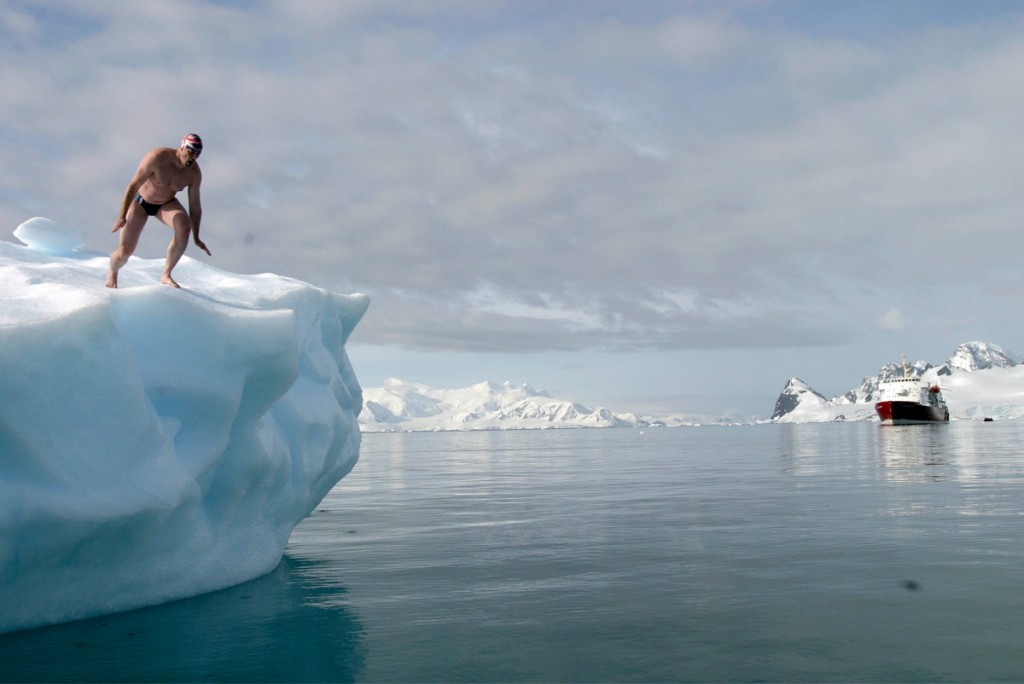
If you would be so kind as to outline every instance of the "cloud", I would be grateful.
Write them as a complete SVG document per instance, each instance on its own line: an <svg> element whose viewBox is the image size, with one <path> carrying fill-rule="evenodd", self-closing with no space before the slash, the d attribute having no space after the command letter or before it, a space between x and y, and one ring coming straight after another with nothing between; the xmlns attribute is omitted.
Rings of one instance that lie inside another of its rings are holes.
<svg viewBox="0 0 1024 684"><path fill-rule="evenodd" d="M881 329L895 332L899 332L905 329L906 325L903 312L897 308L891 308L878 320L878 325Z"/></svg>
<svg viewBox="0 0 1024 684"><path fill-rule="evenodd" d="M1018 75L1024 56L1019 17L1012 22L908 31L895 42L824 36L753 21L740 4L649 4L635 14L616 2L553 7L538 3L229 2L136 2L130 14L100 1L5 8L0 15L6 80L0 103L9 114L0 130L0 218L11 227L38 213L81 227L96 251L113 248L109 230L120 195L143 151L194 130L204 135L204 237L220 267L247 272L276 271L329 287L369 291L375 304L358 332L360 341L438 349L691 348L829 344L877 326L880 309L929 310L941 271L950 307L971 306L975 316L996 315L997 298L977 306L980 291L1019 286L1022 145L1018 121L1024 90ZM161 256L167 236L154 224L144 233L144 256Z"/></svg>

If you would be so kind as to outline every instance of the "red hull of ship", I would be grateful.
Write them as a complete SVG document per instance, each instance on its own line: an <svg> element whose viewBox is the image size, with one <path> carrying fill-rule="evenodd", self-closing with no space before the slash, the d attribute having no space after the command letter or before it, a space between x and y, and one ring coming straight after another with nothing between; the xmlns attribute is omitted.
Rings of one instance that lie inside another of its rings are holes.
<svg viewBox="0 0 1024 684"><path fill-rule="evenodd" d="M914 402L890 401L884 401L875 403L875 408L880 420L883 424L896 425L917 424L935 422L947 422L949 418L949 413L947 408L943 406L939 407L927 406Z"/></svg>

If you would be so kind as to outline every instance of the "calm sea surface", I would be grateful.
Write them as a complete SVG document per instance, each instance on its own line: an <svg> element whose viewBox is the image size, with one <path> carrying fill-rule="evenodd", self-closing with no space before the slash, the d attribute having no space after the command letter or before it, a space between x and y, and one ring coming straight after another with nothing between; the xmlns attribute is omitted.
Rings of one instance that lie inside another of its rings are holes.
<svg viewBox="0 0 1024 684"><path fill-rule="evenodd" d="M869 423L724 427L366 435L358 466L294 532L283 563L269 576L223 592L144 610L0 637L0 680L487 682L727 681L840 682L1024 681L1024 421L892 427Z"/></svg>

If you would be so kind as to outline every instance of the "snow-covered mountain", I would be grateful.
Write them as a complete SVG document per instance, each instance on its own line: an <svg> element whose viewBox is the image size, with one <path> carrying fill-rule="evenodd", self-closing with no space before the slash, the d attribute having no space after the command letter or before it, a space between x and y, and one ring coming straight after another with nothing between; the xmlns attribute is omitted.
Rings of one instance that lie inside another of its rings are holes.
<svg viewBox="0 0 1024 684"><path fill-rule="evenodd" d="M950 409L952 419L1005 418L1024 418L1024 366L1019 365L1015 355L994 344L974 341L960 344L946 363L936 366L921 360L909 365L909 374L939 385ZM889 363L875 375L864 378L860 386L829 401L798 378L790 378L778 399L771 421L785 423L808 422L826 422L840 420L877 420L874 404L879 383L903 375L903 366L897 363Z"/></svg>
<svg viewBox="0 0 1024 684"><path fill-rule="evenodd" d="M416 431L548 428L565 427L648 427L652 422L629 413L617 414L603 407L592 410L580 403L556 399L546 392L534 390L529 384L515 385L508 382L499 385L487 381L460 389L437 389L396 379L387 379L381 388L363 388L364 408L359 417L362 431Z"/></svg>
<svg viewBox="0 0 1024 684"><path fill-rule="evenodd" d="M946 365L953 370L973 371L994 368L1008 368L1016 366L1017 362L1011 353L996 345L983 342L971 342L959 345L952 357L948 360Z"/></svg>
<svg viewBox="0 0 1024 684"><path fill-rule="evenodd" d="M764 422L764 418L748 418L678 415L655 417L630 413L617 413L602 407L593 410L578 402L555 398L526 384L484 382L460 389L438 389L390 378L380 387L363 389L364 407L358 419L363 432L434 431L601 427L643 427L749 423ZM938 367L921 360L910 365L910 373L941 385L953 419L993 418L1024 418L1024 368L1013 354L994 344L971 342L960 345L949 359ZM881 368L877 374L864 378L860 386L829 400L798 378L791 378L777 399L771 421L780 423L878 420L873 407L880 382L903 375L902 364L890 363Z"/></svg>
<svg viewBox="0 0 1024 684"><path fill-rule="evenodd" d="M787 383L776 402L772 420L776 421L795 412L806 412L812 408L825 407L829 401L822 395L811 388L803 380L793 376Z"/></svg>
<svg viewBox="0 0 1024 684"><path fill-rule="evenodd" d="M485 382L459 389L439 389L395 379L387 379L380 388L363 388L364 406L359 419L363 432L521 429L604 427L646 427L731 422L727 419L684 415L677 415L655 418L627 413L616 413L602 407L591 409L577 402L555 398L547 392L535 390L528 384L517 385L507 382L500 384Z"/></svg>

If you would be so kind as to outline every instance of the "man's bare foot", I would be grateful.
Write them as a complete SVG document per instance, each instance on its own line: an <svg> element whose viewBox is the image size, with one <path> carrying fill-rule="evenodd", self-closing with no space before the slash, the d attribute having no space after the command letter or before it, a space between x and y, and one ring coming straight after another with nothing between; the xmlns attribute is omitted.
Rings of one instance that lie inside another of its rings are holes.
<svg viewBox="0 0 1024 684"><path fill-rule="evenodd" d="M161 280L161 283L167 285L180 289L180 285L175 281L171 277L170 275L164 275Z"/></svg>
<svg viewBox="0 0 1024 684"><path fill-rule="evenodd" d="M106 282L106 287L111 288L117 288L118 286L117 278L117 274L113 273L110 273Z"/></svg>

